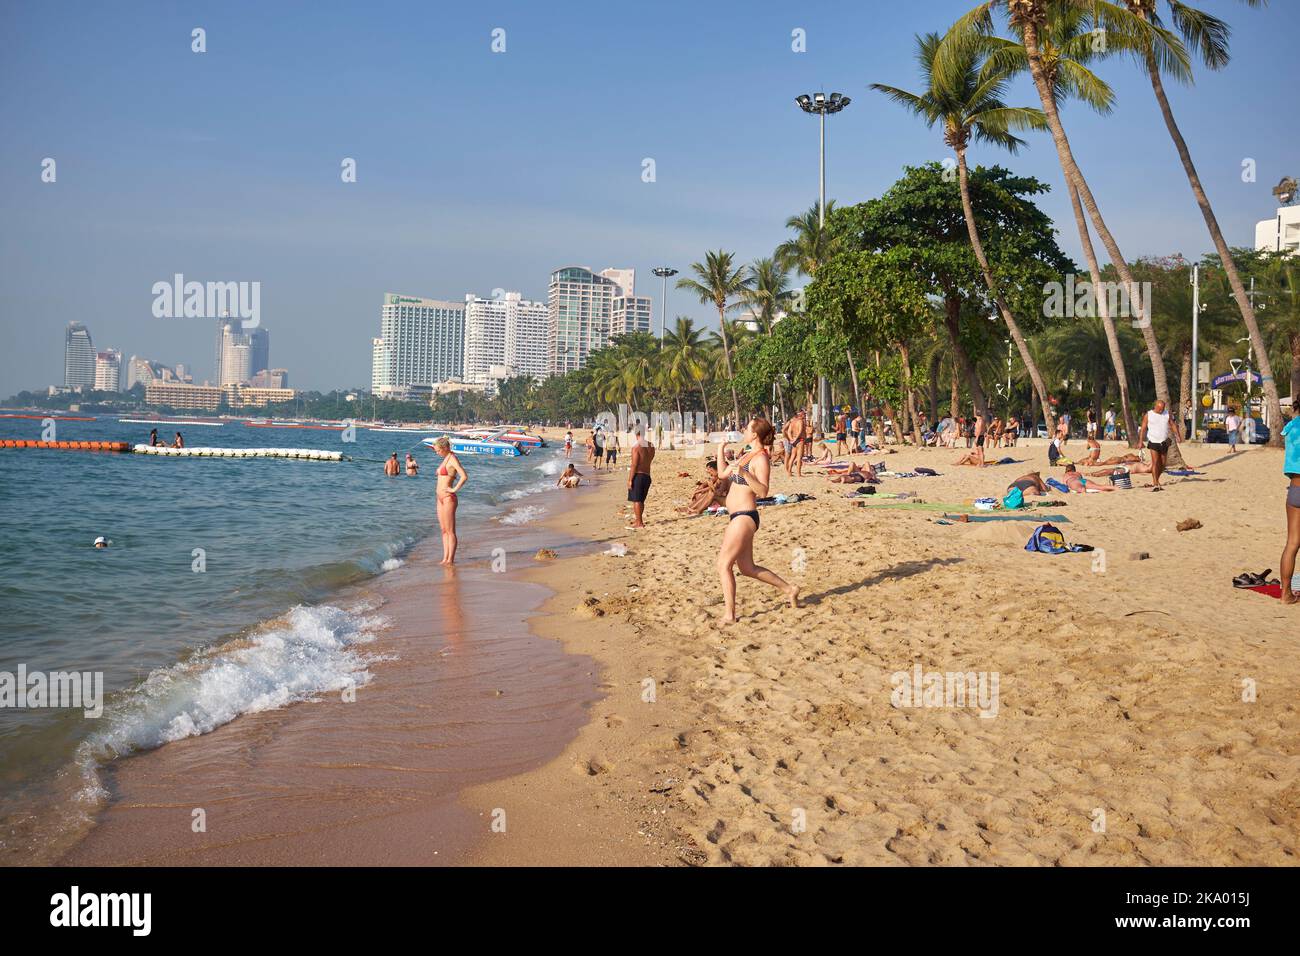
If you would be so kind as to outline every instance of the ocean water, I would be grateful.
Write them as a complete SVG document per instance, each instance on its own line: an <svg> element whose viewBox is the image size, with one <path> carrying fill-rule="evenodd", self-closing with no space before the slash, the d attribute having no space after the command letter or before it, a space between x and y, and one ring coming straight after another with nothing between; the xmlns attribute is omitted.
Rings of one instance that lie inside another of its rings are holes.
<svg viewBox="0 0 1300 956"><path fill-rule="evenodd" d="M70 672L102 674L105 707L98 718L73 708L0 707L0 853L20 850L69 813L91 814L104 798L98 770L115 758L209 731L246 713L276 708L368 682L377 655L372 646L386 625L381 609L365 602L363 582L403 566L403 555L437 528L433 497L438 456L419 444L420 433L382 433L357 427L353 443L331 429L250 427L241 421L215 427L159 426L160 435L182 430L188 446L313 448L338 451L359 460L340 462L263 459L175 458L77 451L0 449L0 674ZM560 465L555 448L544 448L522 458L465 457L471 481L461 498L458 520L463 532L488 523L521 524L540 518ZM114 417L91 422L57 422L59 440L147 441L150 425L121 423ZM382 461L393 452L413 454L422 466L419 478L383 476ZM0 417L0 437L39 439L40 421ZM106 551L92 547L100 534L112 542Z"/></svg>

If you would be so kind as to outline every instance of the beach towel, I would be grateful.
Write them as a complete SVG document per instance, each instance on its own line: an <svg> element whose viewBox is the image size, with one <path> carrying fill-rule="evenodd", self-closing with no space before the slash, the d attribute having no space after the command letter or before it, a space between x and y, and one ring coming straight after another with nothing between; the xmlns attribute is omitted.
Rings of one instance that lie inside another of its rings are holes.
<svg viewBox="0 0 1300 956"><path fill-rule="evenodd" d="M1260 594L1278 599L1281 597L1281 586L1278 582L1277 584L1269 584L1249 587L1244 589L1253 591Z"/></svg>
<svg viewBox="0 0 1300 956"><path fill-rule="evenodd" d="M931 469L923 467L919 467L915 469L918 476L939 476L939 473Z"/></svg>
<svg viewBox="0 0 1300 956"><path fill-rule="evenodd" d="M1068 517L1060 515L1000 514L961 515L961 521L968 522L1013 521L1040 521L1048 520L1053 522L1070 523Z"/></svg>
<svg viewBox="0 0 1300 956"><path fill-rule="evenodd" d="M1188 469L1171 470L1166 470L1165 474L1182 477L1185 476L1204 475L1205 472Z"/></svg>
<svg viewBox="0 0 1300 956"><path fill-rule="evenodd" d="M993 464L1002 465L1025 463L1021 460L1017 460L1010 457L1004 457Z"/></svg>
<svg viewBox="0 0 1300 956"><path fill-rule="evenodd" d="M1045 480L1046 484L1053 488L1053 489L1063 493L1070 493L1070 489L1069 486L1054 478L1050 477Z"/></svg>
<svg viewBox="0 0 1300 956"><path fill-rule="evenodd" d="M975 498L972 504L977 510L984 511L990 511L995 509L998 505L998 499L990 497Z"/></svg>

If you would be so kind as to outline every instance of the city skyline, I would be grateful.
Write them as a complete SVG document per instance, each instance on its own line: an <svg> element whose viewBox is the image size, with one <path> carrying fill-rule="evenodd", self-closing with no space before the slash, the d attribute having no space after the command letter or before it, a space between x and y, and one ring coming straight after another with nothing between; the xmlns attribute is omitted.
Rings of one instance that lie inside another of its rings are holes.
<svg viewBox="0 0 1300 956"><path fill-rule="evenodd" d="M787 235L783 218L807 210L817 194L816 125L793 104L800 92L841 90L855 102L827 123L827 195L841 204L876 197L909 165L944 159L942 139L866 91L868 82L907 82L914 75L912 22L892 5L755 6L743 16L669 2L653 20L578 2L569 17L590 14L612 31L635 22L635 42L596 51L541 9L509 3L487 17L399 3L314 17L261 17L255 5L237 3L196 13L146 3L128 16L87 4L74 16L36 6L13 9L0 48L0 106L11 134L0 146L0 201L6 209L0 306L6 348L0 350L0 390L6 394L59 381L57 330L74 317L124 353L189 364L211 351L207 322L151 316L149 288L179 271L206 281L260 281L283 363L308 390L364 386L377 290L512 288L537 301L544 276L564 263L617 261L644 272L667 263L684 273L710 249L727 248L743 263L765 255ZM1287 85L1259 81L1257 64L1286 62L1288 40L1275 19L1222 0L1202 4L1233 22L1233 60L1224 71L1198 70L1196 87L1170 86L1176 112L1217 117L1185 131L1230 243L1249 247L1256 223L1274 213L1270 189L1297 161ZM1109 119L1069 106L1074 146L1129 255L1203 254L1211 249L1184 180L1162 171L1174 156L1142 73L1118 58L1100 68L1119 98ZM1050 141L1035 134L1019 156L973 148L972 163L1000 164L1052 186L1040 203L1058 224L1062 249L1080 262L1068 201ZM572 102L621 120L598 137L558 138L553 119ZM755 134L716 136L717 116L701 106L710 88L724 93ZM711 310L670 288L668 311L716 328ZM934 0L936 21L965 12L969 0ZM513 142L546 142L547 150L500 149L507 130ZM1028 82L1016 81L1010 101L1032 103ZM191 51L191 30L206 30L206 53ZM421 52L427 35L439 37L436 63ZM492 52L492 29L505 29L505 52ZM41 181L46 157L58 163L56 181ZM313 56L285 60L307 38ZM792 50L795 30L804 31L806 53ZM169 83L145 82L162 71Z"/></svg>

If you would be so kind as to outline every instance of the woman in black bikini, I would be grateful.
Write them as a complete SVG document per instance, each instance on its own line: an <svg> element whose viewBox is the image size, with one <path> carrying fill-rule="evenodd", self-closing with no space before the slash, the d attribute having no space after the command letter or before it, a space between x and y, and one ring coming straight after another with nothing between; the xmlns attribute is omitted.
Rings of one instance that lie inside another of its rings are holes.
<svg viewBox="0 0 1300 956"><path fill-rule="evenodd" d="M773 426L766 420L756 418L750 422L741 441L753 449L738 457L722 474L732 479L726 502L729 518L718 557L718 568L725 604L723 623L733 623L737 620L735 607L736 585L733 569L784 591L792 607L798 607L799 588L789 584L773 572L753 562L753 542L760 523L757 499L768 494L771 470L769 450L775 434ZM725 440L719 445L717 462L727 461Z"/></svg>

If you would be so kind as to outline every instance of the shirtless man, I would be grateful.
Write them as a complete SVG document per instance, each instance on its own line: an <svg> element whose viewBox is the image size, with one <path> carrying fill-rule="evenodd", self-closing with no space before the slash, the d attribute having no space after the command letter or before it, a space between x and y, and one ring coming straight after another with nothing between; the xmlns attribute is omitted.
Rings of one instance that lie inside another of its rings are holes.
<svg viewBox="0 0 1300 956"><path fill-rule="evenodd" d="M583 476L571 462L561 474L557 480L556 487L575 488L579 486Z"/></svg>
<svg viewBox="0 0 1300 956"><path fill-rule="evenodd" d="M386 461L384 470L385 476L399 476L401 471L397 452L393 452L390 458Z"/></svg>
<svg viewBox="0 0 1300 956"><path fill-rule="evenodd" d="M1035 494L1040 495L1048 495L1050 490L1041 477L1040 472L1030 472L1013 481L1007 488L1008 494L1012 488L1020 488L1023 495Z"/></svg>
<svg viewBox="0 0 1300 956"><path fill-rule="evenodd" d="M785 426L783 430L783 440L786 450L786 457L785 466L788 477L795 473L791 470L797 466L797 474L802 478L804 447L809 433L806 412L801 409Z"/></svg>
<svg viewBox="0 0 1300 956"><path fill-rule="evenodd" d="M630 530L639 530L644 528L644 507L651 484L651 466L656 450L653 445L643 439L642 430L638 428L633 439L629 472L627 499L632 505L633 523L626 528Z"/></svg>
<svg viewBox="0 0 1300 956"><path fill-rule="evenodd" d="M1153 474L1153 465L1139 460L1131 463L1088 473L1090 477L1109 477L1114 474Z"/></svg>
<svg viewBox="0 0 1300 956"><path fill-rule="evenodd" d="M844 454L847 450L847 416L842 412L836 416L834 424L835 432L835 455Z"/></svg>

